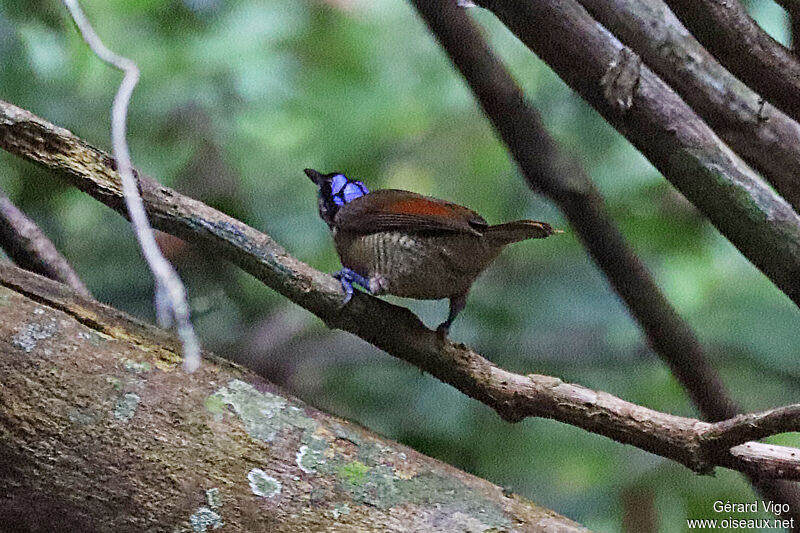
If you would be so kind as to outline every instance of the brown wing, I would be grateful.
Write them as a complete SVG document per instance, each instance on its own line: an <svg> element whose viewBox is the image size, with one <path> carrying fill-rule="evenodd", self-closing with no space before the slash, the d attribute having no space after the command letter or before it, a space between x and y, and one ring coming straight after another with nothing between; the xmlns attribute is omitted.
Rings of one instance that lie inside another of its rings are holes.
<svg viewBox="0 0 800 533"><path fill-rule="evenodd" d="M479 215L466 207L402 190L385 189L373 191L366 195L355 199L338 210L335 219L335 226L343 230L364 233L392 230L417 231L444 231L469 233L480 235L488 227L488 223Z"/></svg>

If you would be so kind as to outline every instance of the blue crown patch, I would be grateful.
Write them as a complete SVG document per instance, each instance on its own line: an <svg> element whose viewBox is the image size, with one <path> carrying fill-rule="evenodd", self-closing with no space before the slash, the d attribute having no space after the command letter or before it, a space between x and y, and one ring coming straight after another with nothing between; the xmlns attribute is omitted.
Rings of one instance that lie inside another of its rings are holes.
<svg viewBox="0 0 800 533"><path fill-rule="evenodd" d="M331 196L335 205L342 206L356 199L369 193L368 189L361 181L351 180L342 174L337 174L331 178Z"/></svg>

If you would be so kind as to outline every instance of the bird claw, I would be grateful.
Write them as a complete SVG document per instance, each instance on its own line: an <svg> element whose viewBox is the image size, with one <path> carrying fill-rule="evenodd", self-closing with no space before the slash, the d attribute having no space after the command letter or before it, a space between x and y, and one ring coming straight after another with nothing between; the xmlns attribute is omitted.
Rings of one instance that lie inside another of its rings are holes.
<svg viewBox="0 0 800 533"><path fill-rule="evenodd" d="M349 268L342 268L341 270L333 274L333 277L339 280L345 293L345 297L341 305L344 306L351 300L354 292L353 284L356 284L370 292L369 284L369 280Z"/></svg>

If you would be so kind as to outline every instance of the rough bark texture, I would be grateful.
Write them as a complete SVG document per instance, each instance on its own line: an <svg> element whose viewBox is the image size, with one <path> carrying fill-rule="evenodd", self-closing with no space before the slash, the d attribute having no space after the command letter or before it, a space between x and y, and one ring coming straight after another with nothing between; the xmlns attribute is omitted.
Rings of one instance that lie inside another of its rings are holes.
<svg viewBox="0 0 800 533"><path fill-rule="evenodd" d="M534 2L513 2L505 0L476 0L478 4L489 9L536 54L551 66L560 77L582 96L651 161L678 190L707 216L710 220L751 262L765 273L796 305L800 304L800 235L800 220L796 212L722 142L708 124L632 51L592 17L583 6L573 0L538 0ZM800 492L795 484L765 482L759 485L759 490L767 499L790 503L795 522L800 522ZM785 266L769 265L778 255ZM659 33L657 24L650 32Z"/></svg>
<svg viewBox="0 0 800 533"><path fill-rule="evenodd" d="M800 121L800 61L787 49L771 37L750 17L742 4L736 0L666 0L667 4L706 48L731 72L774 104L796 119Z"/></svg>
<svg viewBox="0 0 800 533"><path fill-rule="evenodd" d="M661 0L578 0L596 20L605 26L640 56L648 66L674 89L731 148L763 175L796 210L800 210L800 183L795 172L800 165L800 124L770 104L725 69L693 36Z"/></svg>
<svg viewBox="0 0 800 533"><path fill-rule="evenodd" d="M517 374L498 367L468 347L443 338L425 327L412 312L357 291L343 308L341 285L333 278L295 259L269 236L201 203L140 175L141 192L153 225L232 261L275 290L322 318L330 326L349 331L392 355L410 363L495 410L503 419L514 422L533 416L552 418L677 461L698 473L708 473L716 466L725 466L758 477L800 479L800 451L753 442L722 450L716 443L726 442L725 434L742 435L736 422L720 431L717 425L655 411L551 376ZM0 103L0 146L62 174L93 197L124 213L120 180L109 156L68 132L9 104ZM768 434L800 429L796 420L761 412L741 423L751 424L764 419Z"/></svg>
<svg viewBox="0 0 800 533"><path fill-rule="evenodd" d="M207 531L222 523L225 531L390 532L581 531L579 525L491 484L370 433L365 429L310 408L244 369L208 355L199 372L189 375L180 371L177 340L154 328L135 322L119 312L77 295L62 285L9 266L2 266L0 293L0 530L13 524L15 531Z"/></svg>
<svg viewBox="0 0 800 533"><path fill-rule="evenodd" d="M562 79L582 96L650 160L679 191L709 218L719 231L796 304L800 305L800 217L784 199L778 195L735 154L724 144L710 127L660 78L574 0L538 0L534 2L520 2L505 0L477 0L478 4L489 9L536 54L551 66Z"/></svg>

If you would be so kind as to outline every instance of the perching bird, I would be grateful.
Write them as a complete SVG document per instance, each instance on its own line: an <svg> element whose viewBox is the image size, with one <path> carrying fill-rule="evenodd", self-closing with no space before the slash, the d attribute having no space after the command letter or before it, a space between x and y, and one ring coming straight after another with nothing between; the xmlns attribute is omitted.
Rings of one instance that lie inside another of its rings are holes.
<svg viewBox="0 0 800 533"><path fill-rule="evenodd" d="M467 294L476 278L498 255L506 245L531 238L543 238L559 232L543 221L522 220L491 226L479 215L466 207L407 191L392 189L369 191L362 182L353 180L338 172L324 174L312 169L305 169L305 173L318 187L319 214L332 231L336 248L344 268L334 275L339 279L346 294L343 305L351 299L355 283L374 295L387 294L417 299L450 299L449 316L436 330L446 335L454 319L465 306Z"/></svg>

